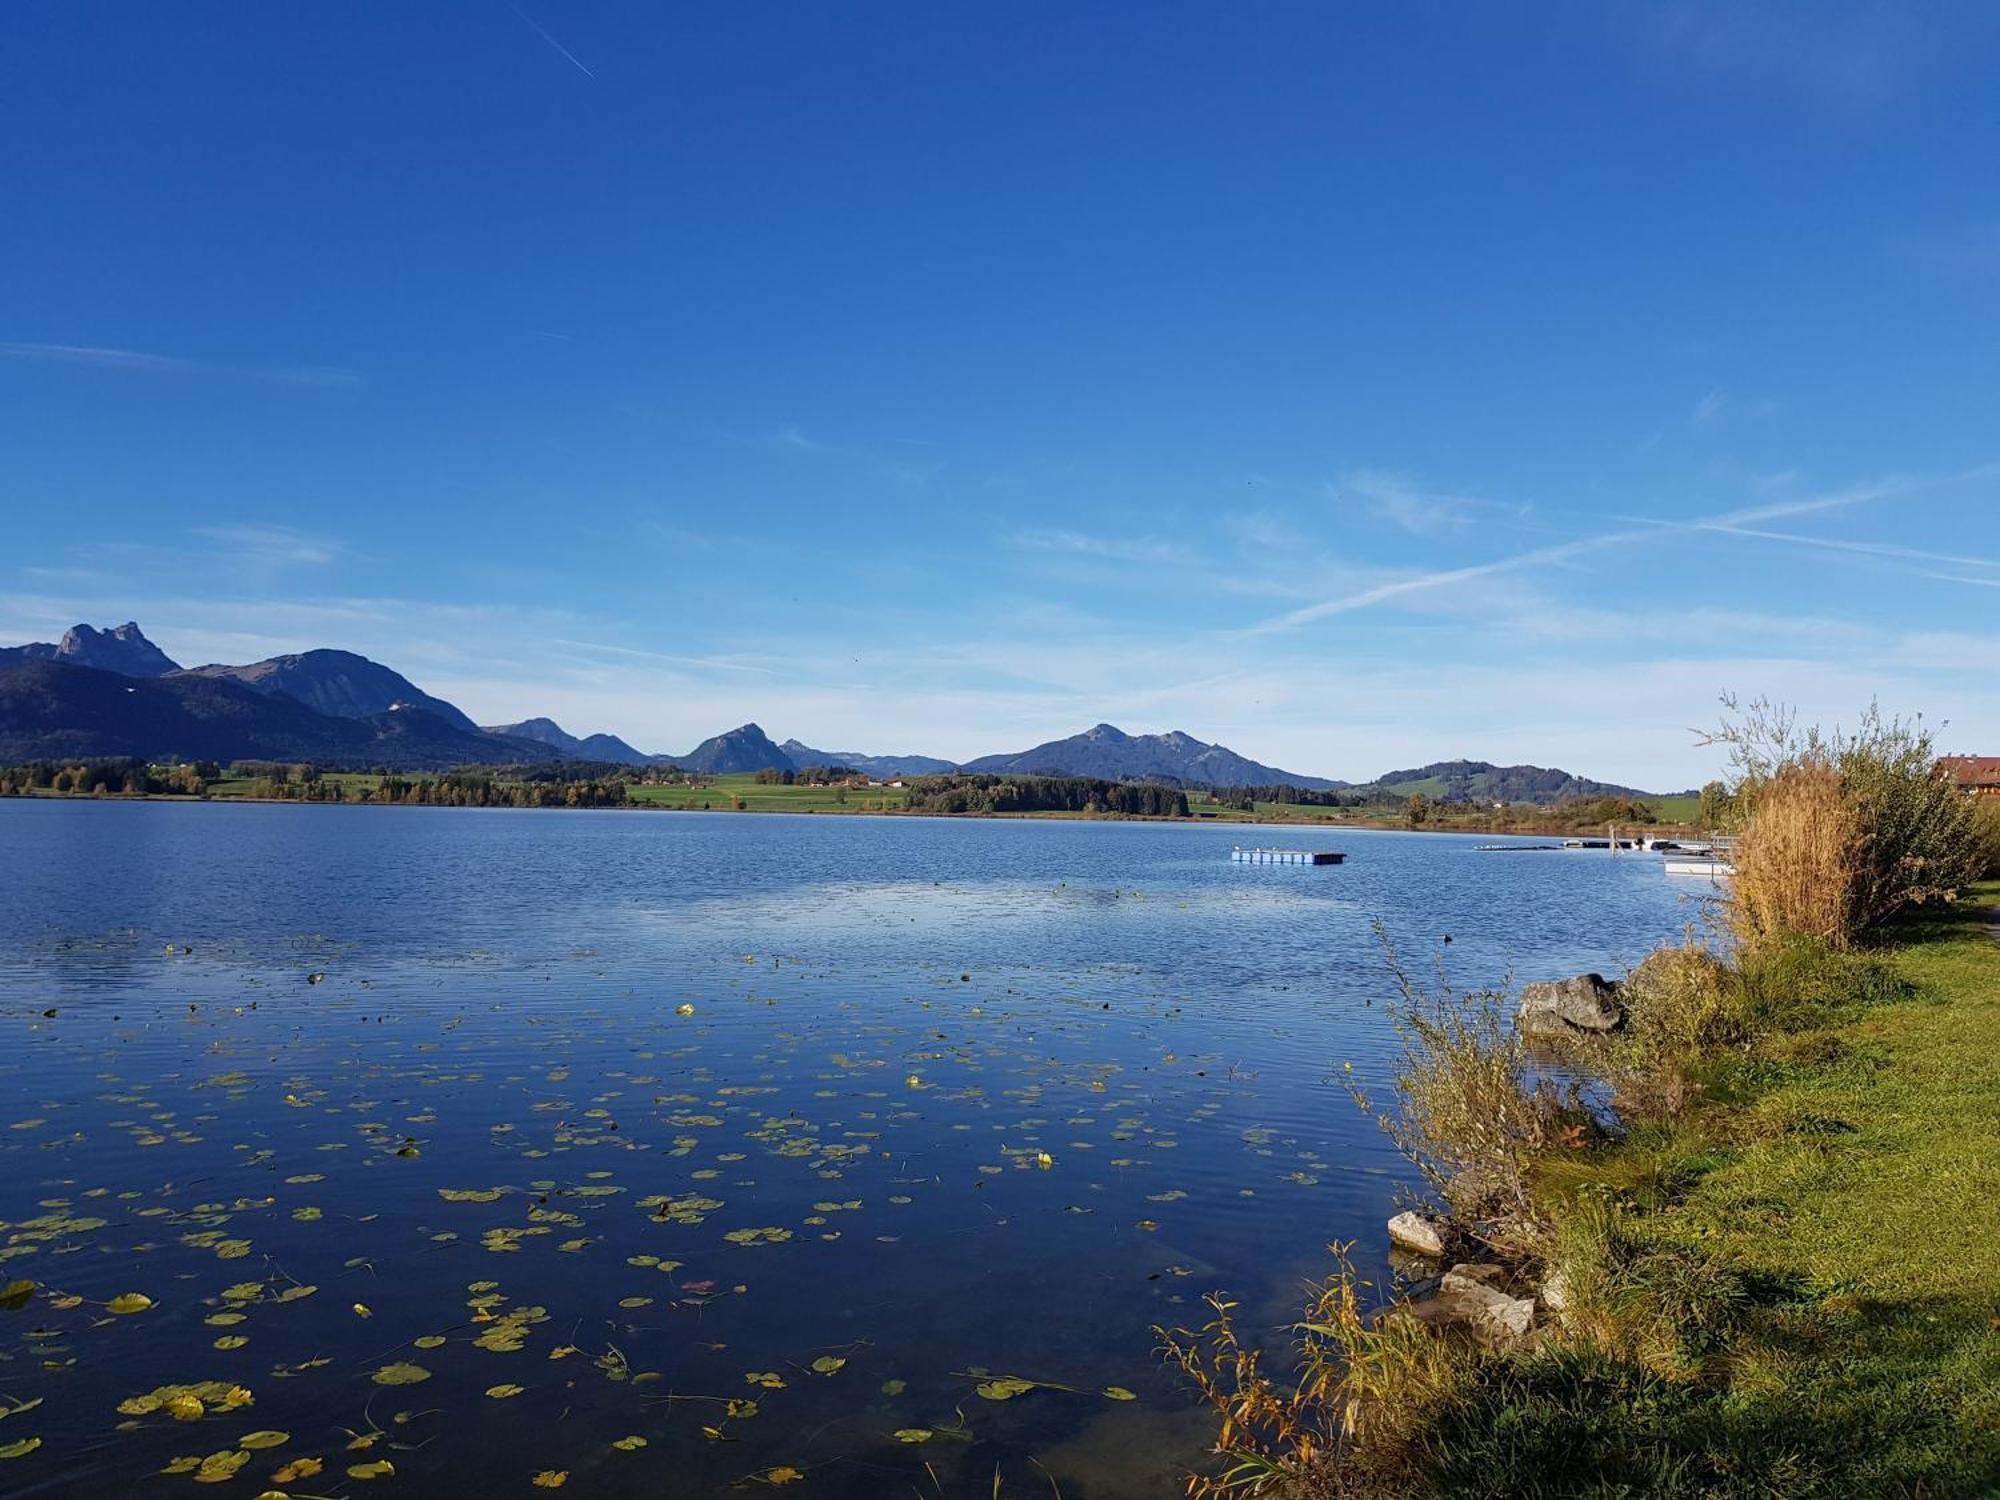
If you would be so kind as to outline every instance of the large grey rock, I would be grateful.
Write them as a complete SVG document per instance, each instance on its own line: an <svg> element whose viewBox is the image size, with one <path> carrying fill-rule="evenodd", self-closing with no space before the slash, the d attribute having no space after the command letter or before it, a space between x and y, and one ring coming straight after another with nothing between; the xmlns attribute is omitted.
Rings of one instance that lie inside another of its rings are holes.
<svg viewBox="0 0 2000 1500"><path fill-rule="evenodd" d="M1532 1299L1515 1297L1503 1288L1504 1273L1500 1267L1489 1265L1458 1264L1444 1274L1435 1297L1442 1315L1448 1320L1465 1324L1475 1335L1492 1342L1504 1344L1523 1339L1533 1330L1535 1305Z"/></svg>
<svg viewBox="0 0 2000 1500"><path fill-rule="evenodd" d="M1541 1036L1583 1033L1601 1034L1617 1030L1624 1025L1626 1012L1618 993L1618 986L1593 972L1561 980L1532 983L1522 989L1517 1025L1524 1035Z"/></svg>
<svg viewBox="0 0 2000 1500"><path fill-rule="evenodd" d="M1388 1222L1388 1231L1392 1245L1435 1259L1441 1259L1445 1252L1445 1238L1442 1229L1431 1220L1413 1211L1405 1211L1394 1216Z"/></svg>

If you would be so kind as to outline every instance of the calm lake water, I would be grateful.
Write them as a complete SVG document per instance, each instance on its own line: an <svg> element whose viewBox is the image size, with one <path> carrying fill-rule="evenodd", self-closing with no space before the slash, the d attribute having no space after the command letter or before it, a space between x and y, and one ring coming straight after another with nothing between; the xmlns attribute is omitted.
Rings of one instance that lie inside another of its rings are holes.
<svg viewBox="0 0 2000 1500"><path fill-rule="evenodd" d="M1392 991L1374 922L1421 966L1441 951L1464 986L1624 966L1699 914L1650 857L1484 852L1457 836L1286 833L1283 841L1347 849L1342 868L1232 866L1228 849L1274 832L1214 825L0 801L0 1280L38 1283L27 1307L0 1313L0 1409L0 1448L37 1436L42 1446L0 1465L7 1495L174 1494L195 1476L154 1477L178 1459L248 1453L225 1493L256 1494L301 1458L325 1468L276 1485L300 1495L539 1495L538 1474L577 1496L813 1495L990 1497L997 1467L1006 1494L1089 1500L1170 1496L1213 1432L1155 1356L1154 1326L1202 1321L1201 1293L1227 1288L1261 1326L1286 1323L1338 1238L1375 1266L1404 1166L1338 1083L1343 1061L1379 1093L1393 1045L1381 1004ZM196 1421L120 1402L211 1381ZM1000 1402L976 1389L1001 1375L1047 1384ZM131 1292L153 1305L121 1316L104 1304Z"/></svg>

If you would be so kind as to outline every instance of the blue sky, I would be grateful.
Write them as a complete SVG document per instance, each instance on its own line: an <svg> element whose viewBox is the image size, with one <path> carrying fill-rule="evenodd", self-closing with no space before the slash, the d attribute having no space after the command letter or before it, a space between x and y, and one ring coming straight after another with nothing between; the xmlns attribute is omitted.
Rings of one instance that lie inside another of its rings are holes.
<svg viewBox="0 0 2000 1500"><path fill-rule="evenodd" d="M0 521L0 641L132 618L186 663L337 645L383 659L487 722L539 713L669 752L745 719L828 748L973 756L1112 721L1133 731L1180 728L1290 769L1353 778L1450 755L1537 761L1649 786L1691 785L1716 765L1689 737L1724 691L1773 694L1834 720L1869 701L1945 722L1948 748L2000 750L2000 8L1869 4L1206 5L96 4L18 0L0 15Z"/></svg>

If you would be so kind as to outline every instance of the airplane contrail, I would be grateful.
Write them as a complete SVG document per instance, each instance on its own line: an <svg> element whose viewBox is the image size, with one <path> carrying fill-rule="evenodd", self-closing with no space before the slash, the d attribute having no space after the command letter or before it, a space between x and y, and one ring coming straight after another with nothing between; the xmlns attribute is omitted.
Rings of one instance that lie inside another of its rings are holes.
<svg viewBox="0 0 2000 1500"><path fill-rule="evenodd" d="M594 80L595 74L529 15L517 6L510 6L518 17L531 28L550 46L581 72Z"/></svg>

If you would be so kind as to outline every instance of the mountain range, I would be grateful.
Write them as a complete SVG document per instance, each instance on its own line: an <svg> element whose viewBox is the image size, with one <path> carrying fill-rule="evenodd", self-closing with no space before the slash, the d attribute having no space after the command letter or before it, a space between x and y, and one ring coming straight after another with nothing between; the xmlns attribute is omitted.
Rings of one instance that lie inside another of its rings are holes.
<svg viewBox="0 0 2000 1500"><path fill-rule="evenodd" d="M853 751L831 751L812 748L795 739L788 739L778 747L798 769L810 766L847 767L862 771L877 779L943 773L958 769L956 763L935 757L920 755L876 755Z"/></svg>
<svg viewBox="0 0 2000 1500"><path fill-rule="evenodd" d="M1289 786L1401 796L1418 791L1435 800L1558 801L1574 797L1647 794L1540 767L1453 761L1390 774L1364 786L1274 768L1179 731L1133 735L1103 722L1075 736L959 764L939 757L819 750L793 738L776 744L757 723L746 724L705 740L685 754L648 754L613 734L572 735L547 716L485 727L392 669L352 652L321 648L245 664L181 668L129 621L108 631L79 624L56 641L0 649L0 763L91 757L290 760L341 766L412 770L567 759L634 766L669 765L708 775L845 765L882 779L954 771L1076 776L1197 786Z"/></svg>
<svg viewBox="0 0 2000 1500"><path fill-rule="evenodd" d="M1564 770L1527 765L1502 767L1484 761L1456 760L1387 773L1369 784L1352 788L1355 792L1380 794L1400 798L1418 793L1433 801L1459 801L1552 804L1586 798L1615 797L1638 798L1659 795L1576 776Z"/></svg>
<svg viewBox="0 0 2000 1500"><path fill-rule="evenodd" d="M0 669L0 762L105 757L309 761L328 766L363 766L402 770L432 769L477 762L520 762L546 758L546 750L533 742L470 733L420 707L350 717L324 714L282 693L266 694L227 677L181 672L159 677L137 677L43 658Z"/></svg>
<svg viewBox="0 0 2000 1500"><path fill-rule="evenodd" d="M66 631L59 643L32 643L18 647L0 648L0 668L36 661L53 661L68 665L83 666L139 677L160 677L179 669L176 663L144 636L136 622L128 622L104 632L82 623Z"/></svg>
<svg viewBox="0 0 2000 1500"><path fill-rule="evenodd" d="M1284 771L1248 759L1222 746L1208 744L1178 730L1160 734L1129 735L1104 722L1080 734L1015 753L990 755L965 763L964 771L1098 777L1114 780L1169 780L1188 785L1291 785L1322 790L1340 789L1345 783Z"/></svg>
<svg viewBox="0 0 2000 1500"><path fill-rule="evenodd" d="M564 731L551 718L537 717L509 725L485 726L483 733L529 739L556 750L564 758L633 765L651 764L657 759L637 750L615 735L599 733L579 738Z"/></svg>

